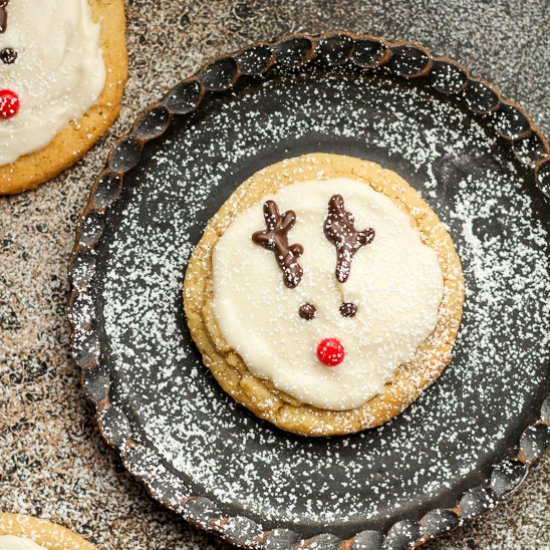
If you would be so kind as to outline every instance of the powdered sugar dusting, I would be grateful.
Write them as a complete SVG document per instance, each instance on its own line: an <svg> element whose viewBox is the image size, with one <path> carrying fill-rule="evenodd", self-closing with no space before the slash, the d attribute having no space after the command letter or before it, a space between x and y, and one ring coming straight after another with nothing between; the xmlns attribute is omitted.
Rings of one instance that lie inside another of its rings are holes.
<svg viewBox="0 0 550 550"><path fill-rule="evenodd" d="M495 138L458 109L417 90L344 73L315 81L288 75L285 87L276 80L263 82L253 94L240 92L238 111L229 100L221 103L197 124L178 128L153 154L145 170L137 172L118 225L99 251L106 257L103 285L97 291L109 347L103 354L116 373L112 400L129 412L138 433L182 476L193 480L194 488L226 505L235 503L273 523L309 521L326 523L361 517L380 519L416 498L427 504L454 486L458 478L477 478L477 470L492 460L504 439L514 431L512 419L521 415L534 390L543 388L549 336L550 303L541 299L550 289L547 257L548 233L538 220L535 201L524 189L519 169L499 152ZM397 171L418 189L450 229L462 261L466 282L465 314L454 360L442 378L395 422L357 436L328 440L304 440L275 431L241 410L213 383L188 340L181 310L181 286L186 261L206 222L225 198L255 167L313 148L367 157Z"/></svg>

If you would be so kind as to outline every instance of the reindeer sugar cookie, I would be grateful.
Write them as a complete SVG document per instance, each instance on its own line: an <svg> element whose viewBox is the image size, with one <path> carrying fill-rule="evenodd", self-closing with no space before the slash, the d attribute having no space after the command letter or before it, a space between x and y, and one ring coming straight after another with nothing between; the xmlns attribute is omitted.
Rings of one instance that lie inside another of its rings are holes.
<svg viewBox="0 0 550 550"><path fill-rule="evenodd" d="M36 517L16 514L0 513L0 550L96 550L95 546L77 534L64 527Z"/></svg>
<svg viewBox="0 0 550 550"><path fill-rule="evenodd" d="M374 163L332 154L310 154L271 165L244 181L210 221L188 264L184 285L184 305L191 334L209 368L224 390L255 414L285 430L305 435L320 436L352 433L384 423L407 407L442 371L449 361L461 318L464 292L461 265L450 237L434 212L402 178Z"/></svg>
<svg viewBox="0 0 550 550"><path fill-rule="evenodd" d="M53 177L76 162L108 128L118 115L122 95L127 75L127 57L125 45L125 17L123 0L0 0L0 194L11 194L32 188Z"/></svg>

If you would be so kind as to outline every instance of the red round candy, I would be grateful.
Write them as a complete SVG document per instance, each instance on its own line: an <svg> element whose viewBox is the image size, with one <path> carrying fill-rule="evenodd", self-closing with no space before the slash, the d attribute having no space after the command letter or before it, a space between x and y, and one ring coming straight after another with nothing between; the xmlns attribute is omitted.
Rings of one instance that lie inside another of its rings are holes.
<svg viewBox="0 0 550 550"><path fill-rule="evenodd" d="M320 342L317 348L317 356L320 362L327 366L332 367L339 365L344 360L345 354L344 347L338 339L334 338L326 338Z"/></svg>
<svg viewBox="0 0 550 550"><path fill-rule="evenodd" d="M5 119L9 119L13 117L17 114L19 110L20 104L19 98L17 94L11 90L7 89L0 89L0 118Z"/></svg>

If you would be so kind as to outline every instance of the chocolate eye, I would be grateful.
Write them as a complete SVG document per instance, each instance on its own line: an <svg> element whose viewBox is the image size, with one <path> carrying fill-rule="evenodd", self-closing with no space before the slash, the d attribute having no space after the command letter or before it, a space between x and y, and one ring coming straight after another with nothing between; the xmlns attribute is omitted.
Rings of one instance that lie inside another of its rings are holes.
<svg viewBox="0 0 550 550"><path fill-rule="evenodd" d="M316 309L315 306L309 303L307 303L302 305L299 309L299 313L300 317L306 320L311 320L315 317L316 313Z"/></svg>
<svg viewBox="0 0 550 550"><path fill-rule="evenodd" d="M356 315L358 307L355 304L351 303L344 303L340 306L339 310L341 315L345 317L353 317Z"/></svg>
<svg viewBox="0 0 550 550"><path fill-rule="evenodd" d="M0 60L5 64L13 64L17 58L17 52L12 48L5 48L0 51Z"/></svg>

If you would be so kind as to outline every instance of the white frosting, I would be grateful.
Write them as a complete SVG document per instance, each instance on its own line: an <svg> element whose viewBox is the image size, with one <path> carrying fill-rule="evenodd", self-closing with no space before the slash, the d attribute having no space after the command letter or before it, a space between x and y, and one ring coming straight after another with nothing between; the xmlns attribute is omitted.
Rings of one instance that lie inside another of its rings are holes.
<svg viewBox="0 0 550 550"><path fill-rule="evenodd" d="M358 407L380 392L398 367L409 358L434 329L443 292L443 278L435 251L422 243L420 235L408 216L387 197L363 183L344 178L330 180L302 182L289 185L238 215L218 241L213 254L213 276L214 308L220 331L228 344L238 352L254 375L271 381L275 386L301 401L324 409L343 410ZM298 220L289 234L289 244L301 243L305 250L299 261L305 273L297 288L287 289L273 253L254 243L251 238L253 232L264 229L263 204L267 198L275 199L281 213L293 209ZM346 210L353 212L356 230L374 227L376 234L372 243L359 249L353 258L349 278L345 283L339 283L335 277L336 249L325 237L323 227L330 197L338 193L343 196ZM317 343L328 337L338 337L345 349L345 359L338 367L330 368L320 363L316 355ZM305 303L312 303L317 309L316 317L309 321L299 318L298 308ZM344 302L351 302L359 307L354 318L341 316L339 306Z"/></svg>
<svg viewBox="0 0 550 550"><path fill-rule="evenodd" d="M90 7L87 0L13 0L7 5L8 23L6 33L0 33L0 50L6 47L14 48L18 56L13 64L7 65L0 62L0 88L11 89L19 95L20 109L17 115L7 120L0 119L0 166L13 162L22 155L39 150L46 146L69 121L80 117L96 102L104 87L106 74L100 42L100 25L93 22Z"/></svg>
<svg viewBox="0 0 550 550"><path fill-rule="evenodd" d="M28 539L22 538L17 536L8 535L4 536L0 536L0 550L45 550L45 548Z"/></svg>

